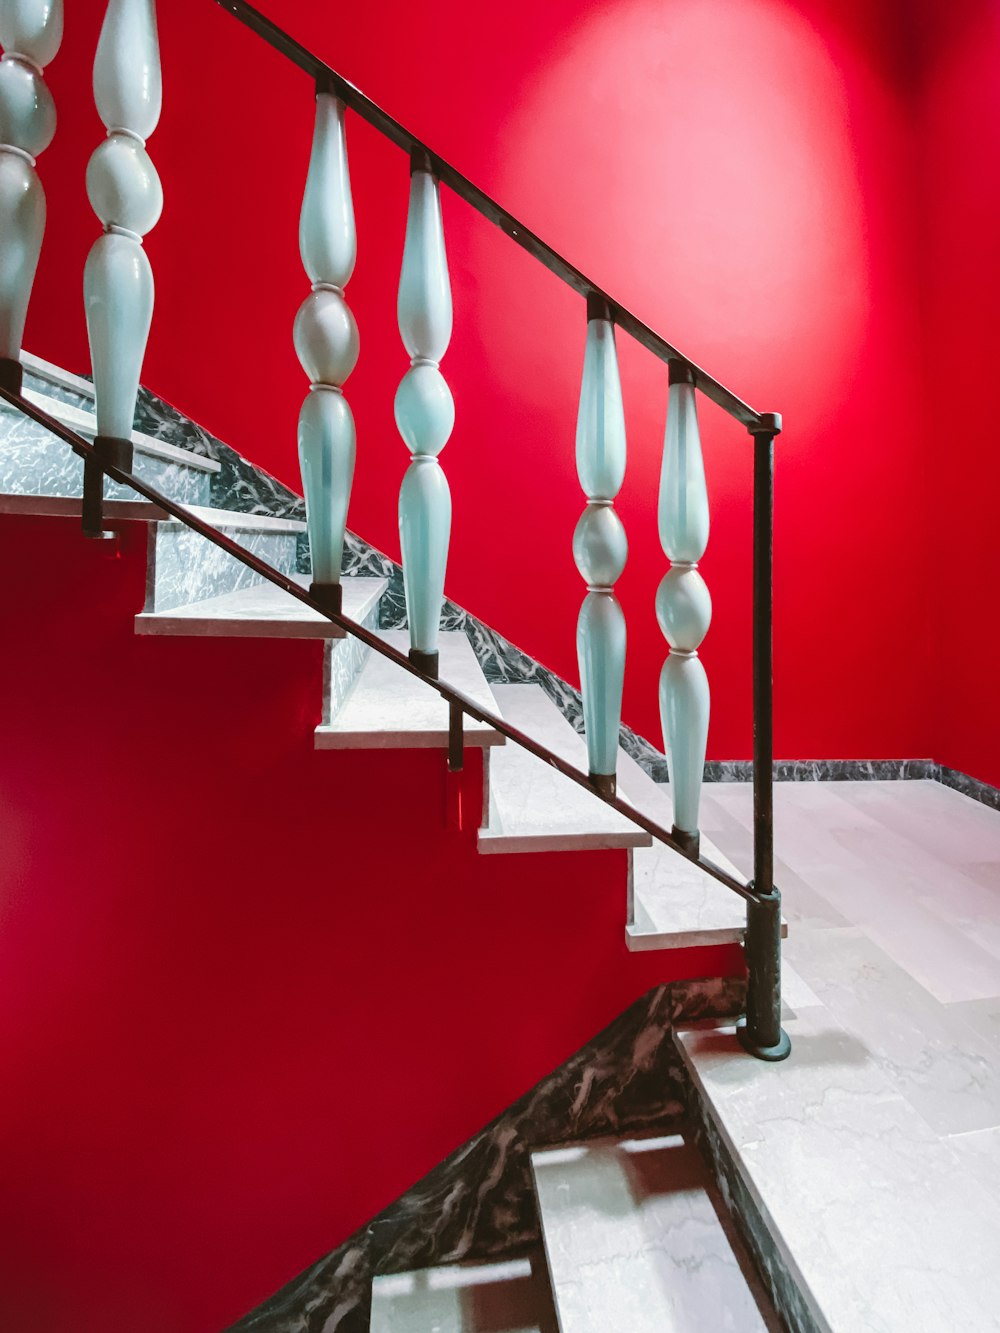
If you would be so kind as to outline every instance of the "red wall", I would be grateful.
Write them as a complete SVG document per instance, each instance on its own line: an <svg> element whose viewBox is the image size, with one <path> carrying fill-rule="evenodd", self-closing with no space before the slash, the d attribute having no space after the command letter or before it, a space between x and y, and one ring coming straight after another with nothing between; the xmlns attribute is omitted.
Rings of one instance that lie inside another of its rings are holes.
<svg viewBox="0 0 1000 1333"><path fill-rule="evenodd" d="M625 952L625 853L478 857L472 832L444 832L444 763L440 753L316 753L312 743L321 700L321 647L314 643L150 639L133 635L132 616L143 602L146 533L130 531L119 556L83 540L72 520L0 520L0 568L19 571L3 585L3 624L17 652L0 655L0 696L7 700L0 782L0 1085L0 1140L4 1145L0 1248L0 1328L21 1333L208 1333L232 1322L359 1226L605 1026L648 988L670 977L731 974L741 967L735 948L652 955ZM475 763L468 774L470 808L481 808L481 774Z"/></svg>
<svg viewBox="0 0 1000 1333"><path fill-rule="evenodd" d="M778 756L903 756L927 754L925 587L914 574L913 539L925 520L918 324L913 63L891 7L839 0L690 0L471 7L463 3L331 7L316 0L280 5L267 8L690 354L762 409L784 411L788 431L779 444L776 619ZM166 185L166 215L148 242L160 288L146 381L247 454L296 487L295 422L305 383L292 351L289 327L307 285L297 257L297 219L311 135L311 89L306 79L208 0L175 0L160 9L166 96L164 119L150 146ZM456 501L448 593L567 678L577 680L573 629L583 590L569 547L581 503L572 441L585 326L582 302L453 197L444 202L456 305L455 338L444 364L458 403L458 428L443 458ZM349 295L362 331L362 359L348 386L361 438L351 525L396 555L396 492L407 458L392 421L392 396L406 364L395 325L395 294L406 209L406 158L355 120L349 132L361 252ZM62 115L61 133L41 164L53 207L27 345L76 368L87 364L79 275L96 227L82 190L84 165L101 132L86 83L102 7L93 0L67 15L67 43L50 76ZM703 416L715 525L704 567L715 601L715 622L703 650L715 691L710 756L749 756L749 438L709 404ZM620 503L632 549L620 589L630 629L625 718L657 739L656 682L664 651L652 604L665 563L657 545L654 508L666 393L665 367L623 338L621 351L630 433L630 468Z"/></svg>
<svg viewBox="0 0 1000 1333"><path fill-rule="evenodd" d="M1000 347L996 308L1000 285L1000 90L1000 10L987 0L965 0L945 8L928 3L926 28L927 70L921 121L925 151L921 184L922 262L926 293L926 356L928 465L935 496L914 566L914 577L932 591L930 628L934 666L928 696L935 755L944 763L1000 786L1000 707L996 695L1000 672L1000 619L997 614L1000 562L997 523L1000 470L993 413Z"/></svg>

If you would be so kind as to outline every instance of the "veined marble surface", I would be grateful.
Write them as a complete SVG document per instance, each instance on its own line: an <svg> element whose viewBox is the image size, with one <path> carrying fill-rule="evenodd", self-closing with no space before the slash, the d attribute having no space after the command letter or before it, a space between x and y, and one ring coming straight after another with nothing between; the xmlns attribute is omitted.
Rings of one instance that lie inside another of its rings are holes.
<svg viewBox="0 0 1000 1333"><path fill-rule="evenodd" d="M839 1333L936 1333L940 1328L1000 1329L1000 814L934 781L780 784L776 790L776 842L784 910L793 926L785 951L784 1022L792 1041L792 1058L774 1067L747 1059L727 1032L697 1031L680 1038L705 1093L693 1103L722 1182L791 1328ZM737 784L706 792L706 827L744 870L749 865L752 792Z"/></svg>
<svg viewBox="0 0 1000 1333"><path fill-rule="evenodd" d="M699 1017L740 1013L744 986L738 980L714 980L660 986L631 1006L606 1029L360 1231L234 1326L242 1333L367 1333L371 1279L375 1272L399 1273L472 1259L482 1260L523 1252L540 1241L530 1173L529 1152L541 1145L601 1135L673 1130L681 1122L686 1094L683 1064L670 1037L675 1023Z"/></svg>
<svg viewBox="0 0 1000 1333"><path fill-rule="evenodd" d="M261 582L257 574L232 556L180 522L158 523L151 527L147 571L147 589L146 612L161 612L250 587ZM238 544L264 559L280 571L290 575L295 573L298 533L294 532L234 529L230 534Z"/></svg>
<svg viewBox="0 0 1000 1333"><path fill-rule="evenodd" d="M546 1278L544 1259L537 1255L486 1264L462 1264L402 1274L376 1276L373 1283L371 1333L559 1333Z"/></svg>
<svg viewBox="0 0 1000 1333"><path fill-rule="evenodd" d="M778 1333L778 1324L740 1248L701 1153L679 1135L608 1140L542 1150L532 1153L532 1166L549 1269L562 1333L607 1333L618 1328L633 1333L704 1333L708 1329L741 1333Z"/></svg>

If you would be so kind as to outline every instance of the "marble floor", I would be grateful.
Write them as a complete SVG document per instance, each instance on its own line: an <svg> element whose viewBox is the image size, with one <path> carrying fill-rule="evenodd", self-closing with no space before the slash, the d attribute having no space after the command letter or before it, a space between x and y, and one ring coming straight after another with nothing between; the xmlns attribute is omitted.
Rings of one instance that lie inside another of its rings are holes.
<svg viewBox="0 0 1000 1333"><path fill-rule="evenodd" d="M785 1024L793 1043L792 1059L778 1066L746 1061L728 1033L691 1030L681 1043L722 1133L738 1154L749 1185L821 1329L919 1333L950 1327L1000 1330L1000 813L932 781L780 784L776 791L776 873L790 930L785 949ZM748 785L708 786L702 819L706 833L745 873L750 870L752 797Z"/></svg>

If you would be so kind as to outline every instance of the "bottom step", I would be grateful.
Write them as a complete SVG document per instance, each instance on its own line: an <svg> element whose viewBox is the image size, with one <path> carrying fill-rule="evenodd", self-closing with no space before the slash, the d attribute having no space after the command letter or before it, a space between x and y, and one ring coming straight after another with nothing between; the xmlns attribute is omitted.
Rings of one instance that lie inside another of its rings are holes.
<svg viewBox="0 0 1000 1333"><path fill-rule="evenodd" d="M540 1255L534 1259L526 1258L486 1264L464 1264L400 1274L378 1276L373 1281L370 1333L557 1333L557 1326L544 1273L544 1261Z"/></svg>
<svg viewBox="0 0 1000 1333"><path fill-rule="evenodd" d="M780 1328L742 1251L699 1151L678 1135L598 1142L536 1151L531 1159L552 1286L561 1333L763 1333Z"/></svg>

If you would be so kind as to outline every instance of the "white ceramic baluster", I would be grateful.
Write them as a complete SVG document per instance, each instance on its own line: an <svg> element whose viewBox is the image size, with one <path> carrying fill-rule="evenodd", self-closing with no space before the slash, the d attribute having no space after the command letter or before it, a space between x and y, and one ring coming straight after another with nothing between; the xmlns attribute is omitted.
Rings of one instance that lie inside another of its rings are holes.
<svg viewBox="0 0 1000 1333"><path fill-rule="evenodd" d="M588 300L588 327L576 439L577 473L588 502L573 536L574 559L588 589L578 618L577 645L590 776L595 786L604 793L614 795L627 635L624 614L612 588L624 569L628 551L626 533L612 503L624 480L626 457L625 423L613 325L605 300L592 295Z"/></svg>
<svg viewBox="0 0 1000 1333"><path fill-rule="evenodd" d="M35 158L50 145L56 129L56 108L41 73L58 52L63 33L63 0L0 0L0 45L5 50L0 64L0 285L0 386L20 394L22 382L20 359L25 322L45 226L46 207L44 191L35 171Z"/></svg>
<svg viewBox="0 0 1000 1333"><path fill-rule="evenodd" d="M697 651L711 622L711 597L697 566L706 549L709 532L709 507L697 417L693 372L684 362L671 361L669 399L659 498L659 536L671 565L656 594L656 615L671 650L661 671L659 691L660 711L673 803L674 837L689 850L697 854L700 799L706 750L710 703L708 679Z"/></svg>
<svg viewBox="0 0 1000 1333"><path fill-rule="evenodd" d="M132 456L131 437L138 386L152 316L154 293L153 275L141 239L159 220L163 201L161 183L144 145L159 121L162 96L155 0L109 0L97 49L93 77L95 101L108 135L91 157L87 170L87 196L105 230L90 250L84 272L84 295L95 390L98 454L107 461L130 470ZM91 467L85 476L85 531L97 535L88 525L86 511L100 477Z"/></svg>
<svg viewBox="0 0 1000 1333"><path fill-rule="evenodd" d="M451 500L448 482L436 458L452 434L455 413L453 397L438 367L452 333L452 306L438 185L426 154L415 151L411 161L411 191L398 299L398 320L404 346L412 362L395 395L395 418L400 434L411 451L411 462L404 477L399 496L399 525L410 643L409 658L431 677L438 676L438 637L451 525Z"/></svg>
<svg viewBox="0 0 1000 1333"><path fill-rule="evenodd" d="M300 219L300 254L313 289L296 316L293 334L296 351L311 385L300 413L298 429L299 460L306 504L312 566L311 592L337 614L342 610L341 566L349 500L355 466L356 440L354 419L341 388L357 363L359 348L358 329L343 294L355 266L356 234L347 158L343 103L322 89L317 93L314 141Z"/></svg>

